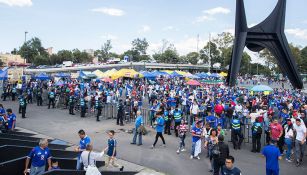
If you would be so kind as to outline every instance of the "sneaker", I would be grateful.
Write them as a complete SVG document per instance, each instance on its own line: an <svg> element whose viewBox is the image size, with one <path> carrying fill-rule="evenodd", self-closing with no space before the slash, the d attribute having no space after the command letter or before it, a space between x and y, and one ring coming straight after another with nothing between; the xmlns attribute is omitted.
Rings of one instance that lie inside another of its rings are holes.
<svg viewBox="0 0 307 175"><path fill-rule="evenodd" d="M300 162L297 161L296 163L296 167L300 166Z"/></svg>
<svg viewBox="0 0 307 175"><path fill-rule="evenodd" d="M133 143L129 143L135 145L137 143L131 142Z"/></svg>
<svg viewBox="0 0 307 175"><path fill-rule="evenodd" d="M184 152L187 150L183 148L181 151Z"/></svg>
<svg viewBox="0 0 307 175"><path fill-rule="evenodd" d="M292 163L293 161L289 159L287 159L286 158L287 162Z"/></svg>
<svg viewBox="0 0 307 175"><path fill-rule="evenodd" d="M200 160L200 157L199 156L195 157L199 160Z"/></svg>
<svg viewBox="0 0 307 175"><path fill-rule="evenodd" d="M164 149L166 146L166 144L163 144Z"/></svg>
<svg viewBox="0 0 307 175"><path fill-rule="evenodd" d="M154 149L154 145L153 145L149 148Z"/></svg>
<svg viewBox="0 0 307 175"><path fill-rule="evenodd" d="M121 173L124 169L124 166L123 165L120 169Z"/></svg>
<svg viewBox="0 0 307 175"><path fill-rule="evenodd" d="M191 155L190 158L191 159L195 158Z"/></svg>
<svg viewBox="0 0 307 175"><path fill-rule="evenodd" d="M180 152L180 150L175 151L177 152L178 155Z"/></svg>

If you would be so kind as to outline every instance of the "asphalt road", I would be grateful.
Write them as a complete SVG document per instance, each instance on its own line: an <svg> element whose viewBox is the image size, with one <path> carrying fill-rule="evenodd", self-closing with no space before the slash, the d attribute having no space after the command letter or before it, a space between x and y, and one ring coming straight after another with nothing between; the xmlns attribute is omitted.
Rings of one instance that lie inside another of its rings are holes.
<svg viewBox="0 0 307 175"><path fill-rule="evenodd" d="M56 109L47 109L47 106L38 107L34 104L29 104L27 110L26 119L21 119L21 115L17 114L18 105L17 102L5 101L7 102L2 102L6 108L12 108L17 115L17 126L44 134L49 136L67 141L71 143L77 144L79 140L77 133L79 129L84 129L88 135L92 138L95 150L100 150L106 147L108 137L106 133L107 130L113 129L117 132L116 137L118 141L118 156L119 158L136 164L151 168L166 174L177 175L185 175L189 174L198 175L211 174L207 171L210 169L209 161L206 157L204 149L200 160L189 160L189 152L191 149L191 138L186 138L187 148L188 152L177 155L176 152L179 140L173 136L165 136L167 145L166 148L159 147L161 143L160 139L155 150L149 149L154 140L154 133L151 129L151 133L143 138L143 145L141 146L130 145L132 135L122 130L128 130L133 128L133 125L129 124L122 127L115 125L115 120L103 120L100 122L96 122L94 117L80 118L78 115L72 116L68 114L68 110ZM261 175L265 174L265 159L259 154L249 152L251 144L245 143L241 151L236 151L231 149L231 153L236 159L235 165L241 169L244 175ZM280 161L281 175L287 175L291 174L301 175L305 175L307 171L307 158L306 156L303 166L297 168L294 164L289 163L284 160Z"/></svg>

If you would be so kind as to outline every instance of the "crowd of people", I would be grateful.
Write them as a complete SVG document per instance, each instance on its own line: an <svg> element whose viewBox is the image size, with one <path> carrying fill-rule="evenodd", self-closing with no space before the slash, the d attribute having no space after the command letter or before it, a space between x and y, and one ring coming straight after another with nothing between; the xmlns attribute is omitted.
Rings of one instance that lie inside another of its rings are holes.
<svg viewBox="0 0 307 175"><path fill-rule="evenodd" d="M27 105L35 100L40 107L44 101L51 108L61 105L70 110L68 114L75 115L76 110L80 111L80 116L85 117L86 113L96 112L96 120L100 122L101 110L108 104L117 104L117 125L124 125L123 121L127 116L136 121L131 144L142 145L142 135L146 132L145 123L156 130L156 136L151 148L154 149L159 138L161 138L164 147L167 143L163 134L173 135L179 139L178 149L173 151L179 154L187 150L186 145L186 138L190 132L192 134L190 159L199 159L203 147L205 148L212 167L211 171L215 174L222 172L226 175L231 173L236 174L240 172L237 168L233 168L233 172L227 167L235 161L231 155L228 146L224 141L227 133L230 134L233 150L240 150L242 143L250 134L252 138L252 147L251 152L260 154L262 145L276 144L279 152L279 156L284 154L287 162L293 162L299 167L302 163L306 144L307 104L307 96L299 90L295 90L279 88L275 89L271 92L253 92L246 88L238 86L231 88L221 85L188 86L183 78L177 78L169 79L161 77L155 80L137 79L122 79L111 82L95 81L65 80L60 85L53 81L32 81L20 83L7 84L4 89L3 101L10 97L14 101L17 97L19 101L19 112L24 119L25 117ZM0 110L3 120L9 122L9 129L15 128L16 116L12 115L12 110L7 109L7 116L4 109L0 104ZM147 109L149 117L144 118L141 109ZM270 151L263 150L262 154L268 158ZM267 171L271 170L276 174L276 167L267 167ZM116 141L111 140L109 144L116 145ZM260 143L264 136L266 143ZM84 145L81 150L87 149Z"/></svg>

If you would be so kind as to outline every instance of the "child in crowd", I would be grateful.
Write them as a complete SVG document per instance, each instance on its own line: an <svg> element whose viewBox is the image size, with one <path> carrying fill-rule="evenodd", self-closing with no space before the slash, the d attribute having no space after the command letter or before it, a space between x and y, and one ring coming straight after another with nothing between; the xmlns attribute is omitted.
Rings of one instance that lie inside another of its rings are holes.
<svg viewBox="0 0 307 175"><path fill-rule="evenodd" d="M51 167L52 165L52 170L59 169L60 169L59 164L57 160L52 160L52 164Z"/></svg>
<svg viewBox="0 0 307 175"><path fill-rule="evenodd" d="M123 171L124 167L125 166L121 166L115 162L116 160L116 156L117 152L116 148L117 146L117 142L115 138L114 139L115 132L114 130L110 130L108 133L109 137L108 142L108 147L104 149L107 150L107 154L106 167L108 167L110 163L115 167L121 167L120 170L121 171Z"/></svg>
<svg viewBox="0 0 307 175"><path fill-rule="evenodd" d="M184 119L182 119L181 122L181 124L179 125L177 129L178 129L180 141L179 147L177 151L177 154L181 153L179 152L181 151L185 151L185 141L186 133L188 130L187 126Z"/></svg>

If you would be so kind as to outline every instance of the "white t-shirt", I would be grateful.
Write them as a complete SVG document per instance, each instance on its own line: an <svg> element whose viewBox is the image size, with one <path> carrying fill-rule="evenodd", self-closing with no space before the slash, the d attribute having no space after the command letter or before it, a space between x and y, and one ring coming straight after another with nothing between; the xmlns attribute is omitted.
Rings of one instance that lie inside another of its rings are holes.
<svg viewBox="0 0 307 175"><path fill-rule="evenodd" d="M88 159L89 151L83 151L81 155L81 163L83 163L85 169L86 169L88 165L92 165L93 166L95 165L95 161L97 161L97 160L102 158L104 154L104 152L99 153L95 152L91 152L90 157L89 163L90 162L89 164L88 161Z"/></svg>
<svg viewBox="0 0 307 175"><path fill-rule="evenodd" d="M305 126L301 124L300 126L294 125L293 126L296 132L296 140L301 141L305 138L306 140L305 136L306 132L306 127Z"/></svg>
<svg viewBox="0 0 307 175"><path fill-rule="evenodd" d="M195 105L196 104L192 104L190 109L192 113L192 114L197 115L198 113L199 108L197 104Z"/></svg>

